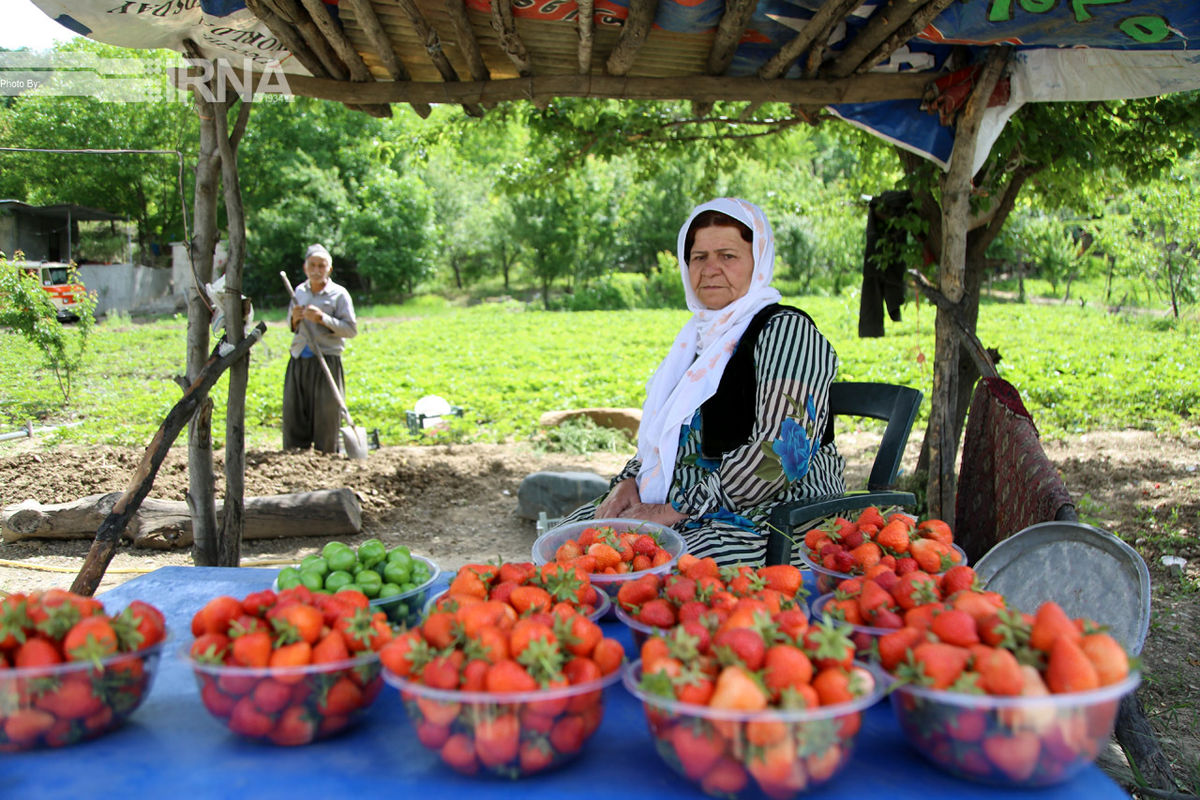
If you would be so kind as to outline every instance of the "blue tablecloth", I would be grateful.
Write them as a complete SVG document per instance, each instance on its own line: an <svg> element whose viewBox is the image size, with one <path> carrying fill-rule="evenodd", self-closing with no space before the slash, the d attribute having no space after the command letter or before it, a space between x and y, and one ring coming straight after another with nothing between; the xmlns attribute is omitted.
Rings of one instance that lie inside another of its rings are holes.
<svg viewBox="0 0 1200 800"><path fill-rule="evenodd" d="M52 798L252 798L256 800L320 798L511 798L519 791L531 800L567 797L613 797L694 798L703 796L696 786L674 775L656 753L639 703L618 684L607 690L604 721L579 758L556 771L515 782L459 776L416 741L397 692L387 687L355 727L336 738L297 748L276 747L240 739L207 713L201 702L192 672L179 653L191 642L190 618L206 601L219 594L238 596L272 585L277 569L165 567L126 583L99 596L111 613L140 598L164 610L173 636L147 700L123 727L96 740L56 750L0 755L0 797L45 800ZM1067 784L1026 793L964 782L937 770L906 745L886 701L867 711L851 764L827 786L804 797L945 798L1002 798L1032 796L1041 800L1125 798L1129 797L1097 767L1089 767ZM619 623L606 623L606 633L633 647L627 633Z"/></svg>

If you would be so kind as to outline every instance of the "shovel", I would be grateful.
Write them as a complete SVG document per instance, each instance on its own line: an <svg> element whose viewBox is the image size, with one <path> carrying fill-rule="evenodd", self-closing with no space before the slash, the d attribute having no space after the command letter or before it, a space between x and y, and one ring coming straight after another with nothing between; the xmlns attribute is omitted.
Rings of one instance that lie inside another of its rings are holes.
<svg viewBox="0 0 1200 800"><path fill-rule="evenodd" d="M368 446L365 428L354 425L344 399L319 347L310 321L303 318L301 322L308 345L316 354L322 370L339 405L340 410L347 424L340 429L344 450L349 458L363 460L367 458ZM293 288L285 272L281 271L280 274L292 300L296 300Z"/></svg>

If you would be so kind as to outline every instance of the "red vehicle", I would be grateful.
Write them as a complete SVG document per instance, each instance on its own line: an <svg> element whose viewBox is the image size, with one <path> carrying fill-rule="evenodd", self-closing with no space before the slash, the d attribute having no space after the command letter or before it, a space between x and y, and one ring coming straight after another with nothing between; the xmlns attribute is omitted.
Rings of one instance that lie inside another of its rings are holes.
<svg viewBox="0 0 1200 800"><path fill-rule="evenodd" d="M43 288L49 295L55 307L57 319L61 322L78 321L78 302L87 290L81 283L71 283L71 265L59 262L44 262L36 264L26 262L18 265L23 271L38 278Z"/></svg>

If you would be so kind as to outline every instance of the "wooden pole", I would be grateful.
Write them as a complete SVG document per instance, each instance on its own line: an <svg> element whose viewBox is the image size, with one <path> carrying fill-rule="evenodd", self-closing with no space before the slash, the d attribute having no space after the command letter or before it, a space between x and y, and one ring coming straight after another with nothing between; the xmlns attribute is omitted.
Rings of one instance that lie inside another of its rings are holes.
<svg viewBox="0 0 1200 800"><path fill-rule="evenodd" d="M955 143L948 170L942 181L942 236L938 274L938 289L951 306L938 305L935 326L936 339L929 433L930 456L927 493L928 513L954 526L957 448L954 419L957 397L959 346L955 314L964 292L966 244L970 212L969 203L979 128L988 101L1008 59L1009 47L998 47L991 50L974 88L957 121Z"/></svg>
<svg viewBox="0 0 1200 800"><path fill-rule="evenodd" d="M221 157L222 181L230 241L225 276L223 303L226 337L229 343L235 347L243 340L244 314L242 295L242 275L245 258L245 224L236 159L236 143L245 127L251 105L251 101L243 100L239 109L239 116L231 134L223 105L214 118L217 143ZM226 416L225 469L226 491L219 534L217 538L217 566L236 567L240 561L240 546L244 530L244 495L245 477L244 426L246 389L248 384L249 351L230 366Z"/></svg>
<svg viewBox="0 0 1200 800"><path fill-rule="evenodd" d="M195 109L200 121L199 150L195 174L193 214L193 237L188 247L193 271L193 284L187 293L188 307L186 374L183 385L185 389L196 381L206 360L209 348L209 328L212 312L205 294L205 284L212 281L217 233L217 187L221 159L217 148L213 105L196 92L194 96ZM192 559L197 566L213 566L217 564L215 547L217 524L211 430L212 400L206 395L198 401L196 412L188 424L188 471L189 487L186 499L191 511L193 536ZM187 49L191 58L201 58L199 50L193 44Z"/></svg>
<svg viewBox="0 0 1200 800"><path fill-rule="evenodd" d="M266 332L266 324L260 322L249 336L225 355L221 355L224 340L215 348L194 382L169 412L152 439L126 489L98 530L84 562L71 587L72 592L90 597L98 587L115 552L123 531L150 491L156 474L177 436L192 417L201 401L225 369L245 357L249 350Z"/></svg>

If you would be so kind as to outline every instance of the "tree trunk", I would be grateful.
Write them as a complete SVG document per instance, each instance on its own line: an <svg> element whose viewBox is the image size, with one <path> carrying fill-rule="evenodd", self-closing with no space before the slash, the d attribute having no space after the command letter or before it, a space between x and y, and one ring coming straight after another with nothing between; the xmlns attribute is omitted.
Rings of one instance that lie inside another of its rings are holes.
<svg viewBox="0 0 1200 800"><path fill-rule="evenodd" d="M229 248L223 300L226 336L229 343L235 347L243 340L245 311L242 296L242 274L245 258L245 223L237 168L236 147L250 110L250 102L242 100L237 121L231 133L228 125L227 104L219 104L215 116L217 144L221 155L221 174L229 233ZM246 389L248 383L249 351L229 368L225 453L226 495L217 546L218 566L236 567L240 561L240 546L244 530L244 426Z"/></svg>
<svg viewBox="0 0 1200 800"><path fill-rule="evenodd" d="M213 280L213 265L217 234L217 185L221 159L217 147L212 105L196 94L195 105L200 122L199 151L195 174L193 217L193 238L189 251L193 271L193 284L188 293L187 359L186 378L189 385L194 382L208 355L211 311L206 299L204 285ZM217 566L215 488L212 454L211 425L212 399L204 396L188 425L188 468L189 488L186 500L191 511L193 536L192 559L197 566Z"/></svg>
<svg viewBox="0 0 1200 800"><path fill-rule="evenodd" d="M1008 58L1009 47L992 48L969 99L958 117L955 144L948 171L942 182L942 223L938 289L955 305L962 300L965 289L965 267L972 173L980 122L988 100ZM930 420L928 433L930 456L926 499L929 514L945 521L953 528L954 518L957 441L955 434L954 415L958 394L958 367L960 347L952 312L939 307L935 323L936 339Z"/></svg>

